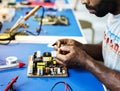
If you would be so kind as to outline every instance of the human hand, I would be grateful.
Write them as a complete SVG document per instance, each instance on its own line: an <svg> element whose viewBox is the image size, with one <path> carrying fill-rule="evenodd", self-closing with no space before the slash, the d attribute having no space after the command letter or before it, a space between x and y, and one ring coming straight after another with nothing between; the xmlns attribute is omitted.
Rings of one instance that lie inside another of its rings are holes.
<svg viewBox="0 0 120 91"><path fill-rule="evenodd" d="M76 46L81 47L83 44L75 40L71 39L61 39L57 41L56 42L54 46L55 50L59 50L57 49L63 46Z"/></svg>
<svg viewBox="0 0 120 91"><path fill-rule="evenodd" d="M62 46L58 48L56 58L58 59L57 62L70 68L77 68L75 67L85 66L87 58L88 58L88 54L76 45L72 46L71 45L69 46Z"/></svg>

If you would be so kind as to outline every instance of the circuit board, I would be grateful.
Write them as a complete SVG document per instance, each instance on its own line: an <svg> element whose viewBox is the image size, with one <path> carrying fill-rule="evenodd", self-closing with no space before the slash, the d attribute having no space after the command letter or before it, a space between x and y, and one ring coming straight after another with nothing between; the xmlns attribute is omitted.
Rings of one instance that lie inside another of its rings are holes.
<svg viewBox="0 0 120 91"><path fill-rule="evenodd" d="M56 60L56 58L52 56L51 52L44 52L42 56L41 56L39 51L38 51L34 53L34 55L29 56L28 62L27 75L29 77L64 77L68 76L68 72L66 67L57 63Z"/></svg>
<svg viewBox="0 0 120 91"><path fill-rule="evenodd" d="M54 15L45 15L43 18L43 20L41 17L40 15L35 15L34 18L34 20L36 20L40 22L41 20L42 19L42 23L44 25L65 25L65 26L69 25L69 22L67 17L62 15L58 16Z"/></svg>

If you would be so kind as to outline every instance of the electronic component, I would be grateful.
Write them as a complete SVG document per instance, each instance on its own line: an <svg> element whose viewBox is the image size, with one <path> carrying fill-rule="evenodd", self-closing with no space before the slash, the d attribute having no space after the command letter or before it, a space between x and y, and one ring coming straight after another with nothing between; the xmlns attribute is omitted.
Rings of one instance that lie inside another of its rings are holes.
<svg viewBox="0 0 120 91"><path fill-rule="evenodd" d="M41 53L42 52L38 51L33 54L35 55L30 56L28 61L28 65L27 76L30 77L64 77L68 76L67 68L65 66L61 65L56 62L56 58L52 56L52 53L50 52L44 52L42 56L41 57Z"/></svg>
<svg viewBox="0 0 120 91"><path fill-rule="evenodd" d="M67 17L62 15L58 16L52 15L48 15L44 16L44 18L42 20L42 24L45 25L69 25ZM37 15L35 15L34 18L34 20L36 20L40 22L41 20L41 16Z"/></svg>

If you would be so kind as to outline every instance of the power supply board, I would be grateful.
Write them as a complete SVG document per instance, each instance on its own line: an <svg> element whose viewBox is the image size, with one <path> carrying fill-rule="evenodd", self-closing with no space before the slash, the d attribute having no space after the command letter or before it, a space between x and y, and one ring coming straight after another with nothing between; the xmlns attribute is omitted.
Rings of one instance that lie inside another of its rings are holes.
<svg viewBox="0 0 120 91"><path fill-rule="evenodd" d="M68 72L67 67L63 66L64 65L59 64L56 62L56 58L54 56L53 57L51 52L44 52L41 57L41 53L42 52L38 51L33 54L34 55L29 56L28 62L27 75L29 77L64 77L68 76Z"/></svg>

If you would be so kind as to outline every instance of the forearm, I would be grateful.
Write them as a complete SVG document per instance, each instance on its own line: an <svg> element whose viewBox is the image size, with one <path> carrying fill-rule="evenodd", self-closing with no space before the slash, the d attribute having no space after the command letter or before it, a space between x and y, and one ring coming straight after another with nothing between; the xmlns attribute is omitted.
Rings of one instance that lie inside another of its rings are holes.
<svg viewBox="0 0 120 91"><path fill-rule="evenodd" d="M120 91L120 72L115 71L110 69L106 67L102 64L101 64L97 61L96 61L90 57L88 57L86 61L85 68L94 74L102 83L112 91Z"/></svg>
<svg viewBox="0 0 120 91"><path fill-rule="evenodd" d="M82 49L88 54L95 59L101 61L103 61L102 50L102 42L98 44L83 44Z"/></svg>

